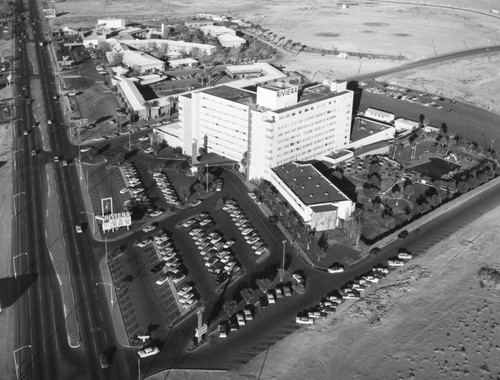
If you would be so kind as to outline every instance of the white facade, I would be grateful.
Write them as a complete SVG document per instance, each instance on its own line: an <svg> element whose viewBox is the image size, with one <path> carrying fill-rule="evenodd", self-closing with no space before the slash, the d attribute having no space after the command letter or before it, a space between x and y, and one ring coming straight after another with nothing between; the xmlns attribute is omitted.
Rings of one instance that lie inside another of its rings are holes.
<svg viewBox="0 0 500 380"><path fill-rule="evenodd" d="M181 146L181 139L182 131L179 122L174 122L172 123L163 125L153 128L153 138L156 139L160 142L163 140L171 147L177 147Z"/></svg>
<svg viewBox="0 0 500 380"><path fill-rule="evenodd" d="M395 122L394 121L395 117L394 114L380 110L372 108L369 108L365 111L364 116L369 118L387 123Z"/></svg>
<svg viewBox="0 0 500 380"><path fill-rule="evenodd" d="M125 20L123 19L98 19L97 24L99 26L109 29L113 28L114 29L118 29L125 28Z"/></svg>
<svg viewBox="0 0 500 380"><path fill-rule="evenodd" d="M411 120L403 118L399 118L394 121L394 124L397 132L410 131L412 131L418 129L420 124L418 122Z"/></svg>
<svg viewBox="0 0 500 380"><path fill-rule="evenodd" d="M200 30L206 35L210 35L216 37L223 34L227 34L236 35L236 34L235 30L231 29L224 26L212 25L206 25L208 26L204 26L200 27Z"/></svg>
<svg viewBox="0 0 500 380"><path fill-rule="evenodd" d="M159 71L163 71L165 67L165 62L154 57L146 53L138 51L128 50L123 50L123 56L122 63L127 66L141 73L154 72Z"/></svg>
<svg viewBox="0 0 500 380"><path fill-rule="evenodd" d="M292 161L318 158L344 148L349 142L351 123L353 93L343 87L326 86L320 85L299 91L298 87L282 83L271 85L263 85L257 88L257 92L223 85L179 97L179 118L184 131L183 150L191 155L193 138L197 141L199 148L206 144L209 151L240 162L247 152L247 175L249 179L265 177L265 172L269 168Z"/></svg>
<svg viewBox="0 0 500 380"><path fill-rule="evenodd" d="M240 47L240 46L245 44L246 40L245 39L232 34L226 33L217 36L219 42L223 47L234 48Z"/></svg>
<svg viewBox="0 0 500 380"><path fill-rule="evenodd" d="M355 203L344 194L315 168L310 164L301 165L293 162L267 170L267 178L279 192L301 217L305 223L319 231L331 229L338 227L341 219L346 220L350 217L355 210Z"/></svg>
<svg viewBox="0 0 500 380"><path fill-rule="evenodd" d="M155 39L147 39L145 40L120 40L121 43L142 50L146 51L151 48L155 46L161 49L166 49L166 54L177 53L189 53L196 49L200 54L207 55L211 55L216 51L217 47L213 45L206 44L194 43L173 40Z"/></svg>

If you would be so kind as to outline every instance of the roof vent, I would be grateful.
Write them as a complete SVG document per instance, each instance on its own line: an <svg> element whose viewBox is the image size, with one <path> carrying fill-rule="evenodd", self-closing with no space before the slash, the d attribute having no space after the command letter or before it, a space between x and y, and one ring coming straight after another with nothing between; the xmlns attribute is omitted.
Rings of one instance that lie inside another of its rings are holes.
<svg viewBox="0 0 500 380"><path fill-rule="evenodd" d="M308 179L311 180L312 178L312 176L308 176Z"/></svg>
<svg viewBox="0 0 500 380"><path fill-rule="evenodd" d="M328 196L329 194L329 192L325 192L325 196Z"/></svg>
<svg viewBox="0 0 500 380"><path fill-rule="evenodd" d="M286 170L286 173L289 174L291 172L288 170Z"/></svg>
<svg viewBox="0 0 500 380"><path fill-rule="evenodd" d="M294 176L293 181L297 181L297 177L295 177Z"/></svg>
<svg viewBox="0 0 500 380"><path fill-rule="evenodd" d="M304 189L306 187L303 185L301 185L301 188Z"/></svg>
<svg viewBox="0 0 500 380"><path fill-rule="evenodd" d="M313 193L310 193L310 197L313 198L314 197Z"/></svg>
<svg viewBox="0 0 500 380"><path fill-rule="evenodd" d="M316 186L317 187L319 188L320 187L320 183L317 183Z"/></svg>

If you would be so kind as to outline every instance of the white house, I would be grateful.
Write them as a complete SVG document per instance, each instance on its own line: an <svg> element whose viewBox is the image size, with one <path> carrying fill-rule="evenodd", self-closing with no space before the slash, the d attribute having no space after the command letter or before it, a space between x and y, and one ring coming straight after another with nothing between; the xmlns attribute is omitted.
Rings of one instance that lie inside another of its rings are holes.
<svg viewBox="0 0 500 380"><path fill-rule="evenodd" d="M232 34L227 33L223 33L225 34L222 34L217 37L219 42L223 47L236 48L237 48L246 43L245 39Z"/></svg>

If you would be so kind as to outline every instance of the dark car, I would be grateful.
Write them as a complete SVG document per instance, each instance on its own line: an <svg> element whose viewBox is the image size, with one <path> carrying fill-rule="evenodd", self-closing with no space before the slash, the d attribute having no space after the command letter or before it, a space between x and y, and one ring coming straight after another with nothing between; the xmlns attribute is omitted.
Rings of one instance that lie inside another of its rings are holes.
<svg viewBox="0 0 500 380"><path fill-rule="evenodd" d="M400 239L404 239L408 237L409 236L409 232L406 230L401 231L398 235L399 240Z"/></svg>

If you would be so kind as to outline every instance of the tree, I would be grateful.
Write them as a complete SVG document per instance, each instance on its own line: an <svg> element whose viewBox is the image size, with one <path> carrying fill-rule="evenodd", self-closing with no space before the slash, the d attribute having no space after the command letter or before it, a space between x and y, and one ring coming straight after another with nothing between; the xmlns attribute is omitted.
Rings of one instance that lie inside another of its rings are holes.
<svg viewBox="0 0 500 380"><path fill-rule="evenodd" d="M240 293L242 297L245 301L247 305L252 303L253 299L255 295L255 291L254 290L249 288L245 288L240 291Z"/></svg>
<svg viewBox="0 0 500 380"><path fill-rule="evenodd" d="M397 183L392 187L391 191L394 198L396 198L396 207L398 204L399 199L401 196L401 189L399 184Z"/></svg>
<svg viewBox="0 0 500 380"><path fill-rule="evenodd" d="M193 187L197 194L199 196L201 192L205 189L205 185L202 182L198 181L193 185Z"/></svg>
<svg viewBox="0 0 500 380"><path fill-rule="evenodd" d="M186 202L190 195L190 192L188 188L186 187L181 187L179 190L179 197L180 197L182 202Z"/></svg>
<svg viewBox="0 0 500 380"><path fill-rule="evenodd" d="M236 312L237 308L237 303L233 300L227 300L223 305L224 312L225 312L228 317L230 317Z"/></svg>
<svg viewBox="0 0 500 380"><path fill-rule="evenodd" d="M404 192L405 196L409 199L415 194L415 190L412 182L410 181L406 181L404 185Z"/></svg>
<svg viewBox="0 0 500 380"><path fill-rule="evenodd" d="M328 237L327 233L323 232L319 238L317 244L320 249L324 252L325 252L328 250L329 246Z"/></svg>
<svg viewBox="0 0 500 380"><path fill-rule="evenodd" d="M265 279L258 279L256 280L256 284L260 289L263 292L261 293L266 293L268 289L272 286L272 282L268 279L264 278Z"/></svg>

